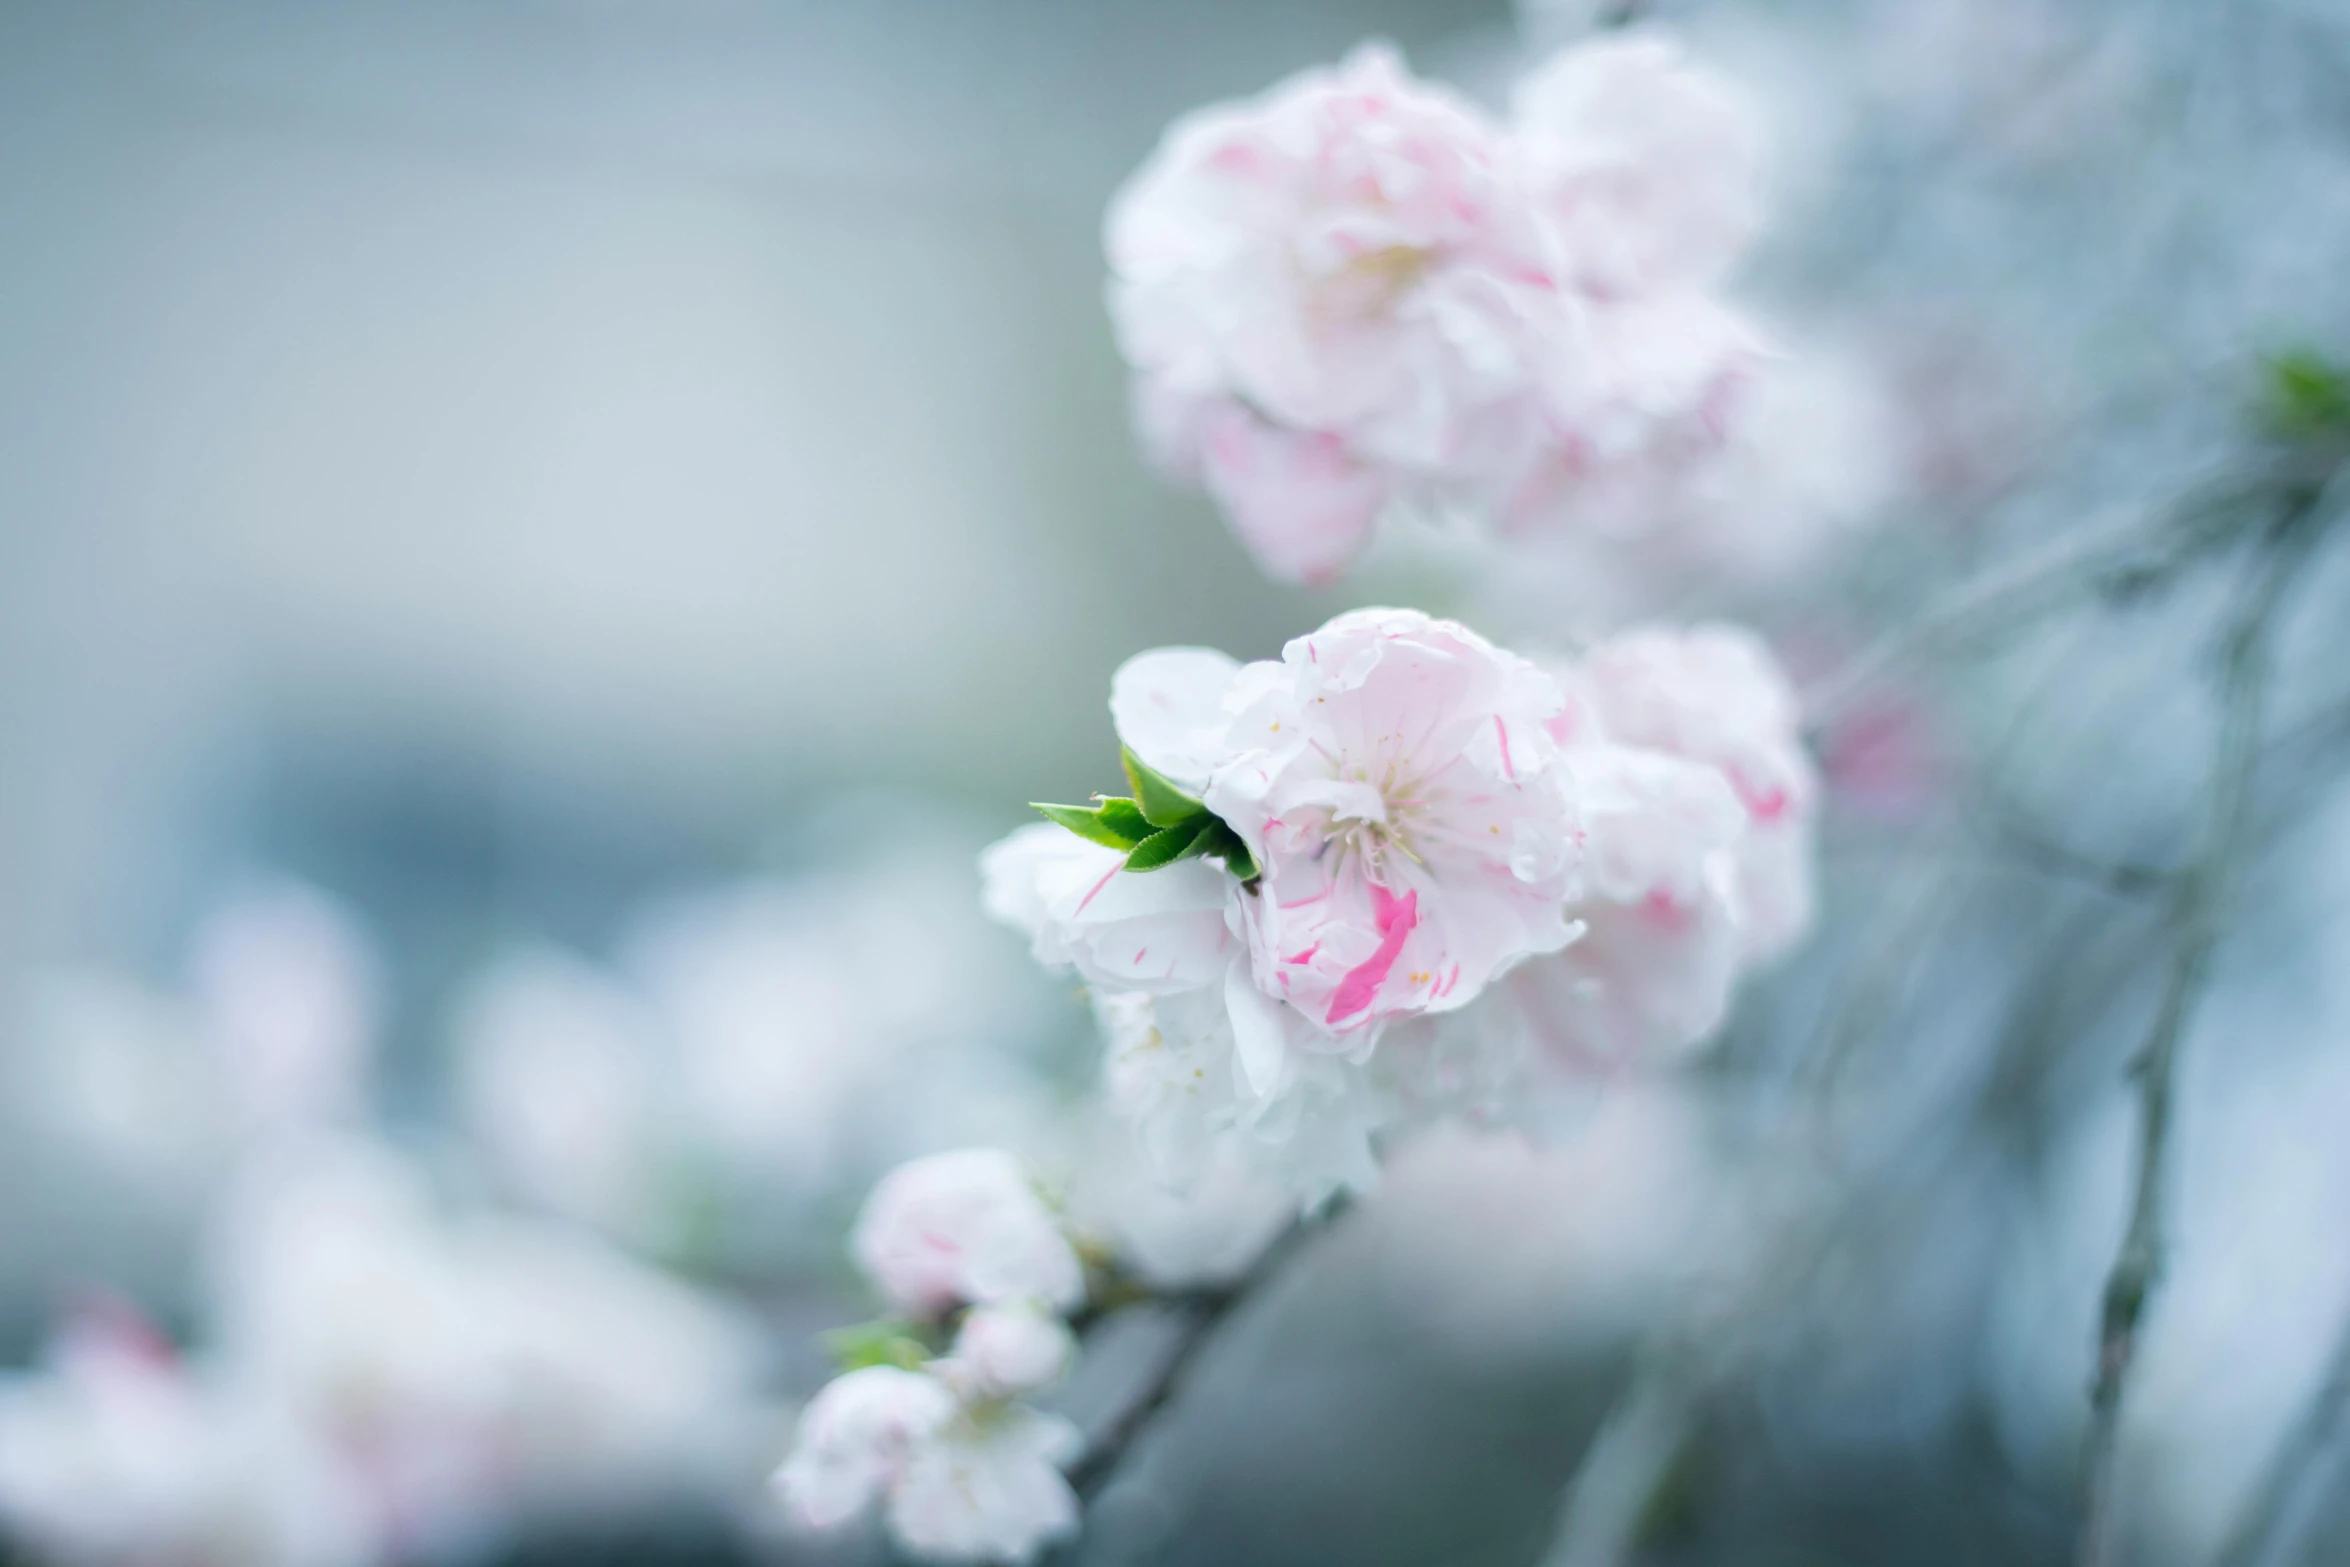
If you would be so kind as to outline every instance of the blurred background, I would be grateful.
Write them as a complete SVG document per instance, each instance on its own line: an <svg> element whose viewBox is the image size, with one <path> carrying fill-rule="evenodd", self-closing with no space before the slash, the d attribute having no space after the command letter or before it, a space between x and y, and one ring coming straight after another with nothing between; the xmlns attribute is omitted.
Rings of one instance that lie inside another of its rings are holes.
<svg viewBox="0 0 2350 1567"><path fill-rule="evenodd" d="M878 1544L786 1538L758 1495L822 1363L812 1332L866 1314L839 1238L872 1176L910 1153L998 1139L1077 1161L1094 1052L1086 1010L979 913L972 857L1038 798L1077 797L1115 777L1102 694L1124 656L1171 641L1258 657L1349 604L1406 600L1533 644L1567 634L1541 596L1423 540L1323 594L1267 585L1201 498L1168 488L1136 456L1102 298L1101 210L1173 116L1388 36L1422 73L1497 103L1523 65L1595 21L1571 0L541 0L0 4L0 1367L0 1555L98 1563L878 1560ZM1190 1406L1105 1500L1085 1561L1586 1562L1560 1502L1603 1430L1635 1458L1638 1561L1785 1564L2063 1561L2098 1282L2120 1231L2129 1117L2122 1072L2161 978L2165 909L2111 867L2175 864L2198 823L2211 716L2200 690L2227 580L2183 575L2135 598L2101 590L1880 685L1817 734L1832 786L1823 931L1688 1079L1613 1096L1557 1150L1439 1135L1203 1368ZM2350 349L2350 15L2322 0L2207 8L2164 0L1711 0L1653 8L1766 103L1775 135L1773 219L1740 290L1805 354L1852 365L1869 395L1867 521L1803 581L1714 585L1658 608L1747 615L1817 676L1983 567L2274 457L2252 422L2263 354ZM2279 641L2277 749L2233 941L2186 1063L2177 1245L2126 1450L2141 1559L2202 1562L2221 1548L2326 1374L2350 1286L2343 811L2345 572L2318 554ZM285 1433L220 1403L227 1366L336 1421L371 1478L306 1478ZM1660 1312L1698 1325L1703 1391L1624 1414ZM2316 1560L2350 1535L2320 1464L2264 1560Z"/></svg>

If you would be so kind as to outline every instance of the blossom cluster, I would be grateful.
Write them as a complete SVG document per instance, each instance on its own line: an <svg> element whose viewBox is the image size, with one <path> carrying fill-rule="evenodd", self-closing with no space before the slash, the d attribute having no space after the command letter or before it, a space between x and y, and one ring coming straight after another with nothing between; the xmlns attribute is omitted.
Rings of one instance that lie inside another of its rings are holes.
<svg viewBox="0 0 2350 1567"><path fill-rule="evenodd" d="M215 1203L205 1234L201 1331L194 1347L176 1346L129 1305L95 1296L69 1312L42 1367L0 1378L0 1525L47 1561L188 1563L192 1567L362 1567L421 1558L522 1511L585 1493L647 1495L702 1479L755 1424L762 1349L749 1319L659 1272L566 1232L508 1219L441 1213L419 1171L384 1146L342 1134L279 1144L260 1152Z"/></svg>
<svg viewBox="0 0 2350 1567"><path fill-rule="evenodd" d="M851 1249L861 1269L897 1317L838 1338L849 1368L810 1400L774 1484L795 1520L815 1530L839 1526L879 1502L893 1538L912 1556L950 1560L1023 1561L1076 1527L1077 1501L1060 1469L1080 1448L1075 1427L1022 1401L1062 1379L1075 1356L1075 1339L1061 1315L1085 1299L1085 1272L1067 1232L1017 1159L999 1149L977 1148L936 1155L901 1166L876 1186L854 1230Z"/></svg>
<svg viewBox="0 0 2350 1567"><path fill-rule="evenodd" d="M1561 52L1519 83L1506 125L1450 91L1412 78L1391 48L1366 44L1335 68L1307 70L1248 102L1210 106L1179 120L1113 203L1106 226L1111 306L1145 444L1165 469L1208 490L1261 567L1284 581L1327 581L1353 558L1391 502L1487 517L1505 532L1622 527L1666 503L1674 480L1722 446L1746 386L1768 355L1761 334L1720 298L1720 285L1759 227L1761 135L1740 97L1666 38L1637 33L1588 41Z"/></svg>
<svg viewBox="0 0 2350 1567"><path fill-rule="evenodd" d="M1575 911L1585 929L1581 939L1555 959L1526 966L1513 977L1513 995L1549 1056L1571 1066L1606 1071L1637 1057L1676 1053L1707 1039L1721 1026L1737 979L1779 958L1807 934L1814 916L1814 827L1820 780L1801 742L1796 696L1769 650L1748 632L1720 624L1681 629L1651 626L1631 628L1554 670L1571 701L1558 733L1583 812L1585 877Z"/></svg>
<svg viewBox="0 0 2350 1567"><path fill-rule="evenodd" d="M1208 649L1160 649L1131 659L1114 678L1111 713L1124 748L1152 772L1195 794L1241 849L1138 870L1119 849L1049 822L1018 830L983 857L988 908L1028 933L1039 961L1075 970L1090 987L1108 1040L1107 1089L1170 1180L1181 1180L1218 1146L1262 1152L1307 1197L1370 1182L1374 1138L1400 1109L1373 1059L1389 1030L1458 1013L1505 979L1542 1034L1570 1055L1602 1060L1691 1043L1714 1030L1737 974L1784 951L1810 920L1810 825L1816 788L1788 687L1760 643L1728 628L1636 630L1553 669L1503 650L1464 627L1411 610L1367 609L1342 615L1271 660L1244 666Z"/></svg>

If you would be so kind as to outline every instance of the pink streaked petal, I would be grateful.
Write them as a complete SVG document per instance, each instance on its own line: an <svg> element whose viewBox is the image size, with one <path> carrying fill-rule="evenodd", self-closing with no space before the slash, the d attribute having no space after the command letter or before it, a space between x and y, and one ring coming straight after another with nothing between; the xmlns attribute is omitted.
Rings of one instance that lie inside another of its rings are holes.
<svg viewBox="0 0 2350 1567"><path fill-rule="evenodd" d="M1095 885L1080 902L1076 912L1081 913L1123 868L1123 865L1114 865Z"/></svg>
<svg viewBox="0 0 2350 1567"><path fill-rule="evenodd" d="M1418 893L1414 891L1397 900L1384 888L1372 883L1371 889L1382 940L1372 956L1342 977L1324 1021L1332 1026L1367 1009L1394 966L1404 944L1418 924Z"/></svg>

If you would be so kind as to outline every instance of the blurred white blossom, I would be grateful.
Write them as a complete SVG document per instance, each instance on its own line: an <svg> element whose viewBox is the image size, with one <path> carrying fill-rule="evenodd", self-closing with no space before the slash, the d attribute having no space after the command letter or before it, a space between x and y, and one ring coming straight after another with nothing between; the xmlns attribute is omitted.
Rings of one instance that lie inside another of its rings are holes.
<svg viewBox="0 0 2350 1567"><path fill-rule="evenodd" d="M803 1413L793 1451L774 1478L777 1491L797 1522L814 1530L836 1527L878 1501L893 1536L906 1551L919 1557L986 1562L1026 1562L1046 1544L1075 1530L1078 1505L1057 1465L1074 1455L1078 1435L1065 1421L1011 1404L974 1412L929 1371L876 1366L848 1372L821 1391Z"/></svg>
<svg viewBox="0 0 2350 1567"><path fill-rule="evenodd" d="M1028 1301L1065 1309L1083 1297L1083 1278L1077 1255L1020 1162L1001 1149L979 1148L932 1155L897 1168L873 1189L851 1237L851 1249L861 1268L894 1307L916 1315L934 1316L961 1304L982 1305Z"/></svg>

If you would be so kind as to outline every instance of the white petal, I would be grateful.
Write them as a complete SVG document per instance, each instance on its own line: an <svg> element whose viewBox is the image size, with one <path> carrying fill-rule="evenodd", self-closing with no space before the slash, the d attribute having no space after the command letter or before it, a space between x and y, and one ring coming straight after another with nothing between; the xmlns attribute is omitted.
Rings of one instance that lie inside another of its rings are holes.
<svg viewBox="0 0 2350 1567"><path fill-rule="evenodd" d="M1147 764L1193 790L1203 787L1223 753L1224 695L1240 665L1222 652L1192 646L1153 649L1129 659L1114 675L1110 706L1115 727L1122 742Z"/></svg>

